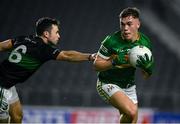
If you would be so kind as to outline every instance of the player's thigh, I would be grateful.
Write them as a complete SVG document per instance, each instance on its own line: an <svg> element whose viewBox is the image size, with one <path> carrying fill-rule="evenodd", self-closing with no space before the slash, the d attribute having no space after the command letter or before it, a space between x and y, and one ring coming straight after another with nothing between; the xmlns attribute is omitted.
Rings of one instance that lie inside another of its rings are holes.
<svg viewBox="0 0 180 124"><path fill-rule="evenodd" d="M97 84L97 90L99 94L105 101L110 103L115 107L121 111L122 113L131 114L137 113L137 98L136 93L135 86L129 87L131 88L123 89L118 86L114 84L107 84L100 81L98 81Z"/></svg>
<svg viewBox="0 0 180 124"><path fill-rule="evenodd" d="M11 121L15 123L20 122L21 122L23 114L22 108L19 98L18 94L15 87L11 87L10 89L6 91L7 96L9 104L9 114L11 117Z"/></svg>
<svg viewBox="0 0 180 124"><path fill-rule="evenodd" d="M118 91L110 97L109 102L115 107L122 113L124 113L130 115L133 113L134 114L138 113L137 112L137 104L134 104L132 100L124 93L122 91Z"/></svg>
<svg viewBox="0 0 180 124"><path fill-rule="evenodd" d="M18 101L14 101L16 102L10 104L9 110L9 114L10 114L12 120L14 121L18 120L16 121L20 121L21 120L23 115L22 106L19 100Z"/></svg>

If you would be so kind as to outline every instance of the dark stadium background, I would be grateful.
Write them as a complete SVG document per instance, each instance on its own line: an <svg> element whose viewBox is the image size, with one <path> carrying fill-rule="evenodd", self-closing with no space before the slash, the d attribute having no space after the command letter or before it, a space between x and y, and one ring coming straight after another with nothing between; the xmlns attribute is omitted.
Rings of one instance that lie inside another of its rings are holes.
<svg viewBox="0 0 180 124"><path fill-rule="evenodd" d="M165 111L176 112L180 111L180 65L179 67L180 59L180 48L179 33L180 11L179 7L180 3L178 0L128 0L0 0L0 41L20 35L34 34L35 21L41 17L47 16L59 19L61 23L61 40L59 45L62 50L77 50L83 52L88 52L93 53L97 51L101 41L103 40L106 35L115 31L119 30L119 22L118 15L123 8L130 6L137 6L141 11L142 16L141 17L142 20L141 31L150 37L153 43L153 53L155 58L156 66L153 76L146 81L142 77L138 69L136 80L139 103L140 108L155 108L161 111ZM60 62L50 61L42 66L26 83L17 85L17 89L23 105L62 106L100 107L104 107L109 106L97 95L96 88L96 73L92 67L92 63L87 62L76 64L65 62ZM5 53L1 53L0 61L2 61L6 55Z"/></svg>

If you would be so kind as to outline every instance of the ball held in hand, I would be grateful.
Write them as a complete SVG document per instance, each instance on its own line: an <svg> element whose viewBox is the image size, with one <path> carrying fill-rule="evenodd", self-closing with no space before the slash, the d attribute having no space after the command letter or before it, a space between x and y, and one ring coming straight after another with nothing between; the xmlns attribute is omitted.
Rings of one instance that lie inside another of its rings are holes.
<svg viewBox="0 0 180 124"><path fill-rule="evenodd" d="M140 56L146 57L145 56L146 53L150 59L152 55L152 53L149 48L148 48L145 46L137 45L139 46L136 46L129 50L129 60L130 64L134 67L136 67L137 61L139 59L139 55Z"/></svg>

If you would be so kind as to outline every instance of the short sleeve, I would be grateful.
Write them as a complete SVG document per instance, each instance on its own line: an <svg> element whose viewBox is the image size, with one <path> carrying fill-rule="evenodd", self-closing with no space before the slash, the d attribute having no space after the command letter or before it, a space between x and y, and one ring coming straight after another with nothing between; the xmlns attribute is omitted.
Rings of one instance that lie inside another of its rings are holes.
<svg viewBox="0 0 180 124"><path fill-rule="evenodd" d="M109 59L112 54L111 45L110 41L110 37L108 35L102 42L100 47L98 51L98 55L103 58L105 59Z"/></svg>
<svg viewBox="0 0 180 124"><path fill-rule="evenodd" d="M45 46L43 51L44 53L43 52L45 60L53 60L51 59L55 60L60 52L60 49L55 46L46 45L46 48Z"/></svg>
<svg viewBox="0 0 180 124"><path fill-rule="evenodd" d="M18 37L12 38L12 45L18 44L23 42L25 38L25 36L16 36Z"/></svg>

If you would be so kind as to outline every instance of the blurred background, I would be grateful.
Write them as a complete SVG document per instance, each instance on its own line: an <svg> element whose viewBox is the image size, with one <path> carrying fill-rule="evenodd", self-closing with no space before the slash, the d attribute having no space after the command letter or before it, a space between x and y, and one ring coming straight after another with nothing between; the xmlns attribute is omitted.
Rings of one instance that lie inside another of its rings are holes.
<svg viewBox="0 0 180 124"><path fill-rule="evenodd" d="M101 42L105 37L107 35L118 30L119 30L119 20L118 16L121 10L129 6L135 6L139 8L141 12L141 19L142 23L140 31L145 33L151 40L153 44L153 52L155 59L155 63L156 67L153 75L149 80L144 80L138 69L136 76L137 91L140 108L146 108L165 113L171 113L175 114L180 112L180 69L179 65L180 61L180 42L179 40L180 4L179 0L131 0L17 0L1 0L0 3L0 41L22 35L34 34L35 23L39 18L47 16L60 20L61 25L60 28L61 40L59 44L60 49L65 50L71 50L71 49L83 52L93 53L98 50ZM35 106L50 106L74 108L78 107L85 108L107 108L111 107L99 97L96 91L96 81L97 77L91 62L87 62L75 64L64 62L60 62L50 61L42 66L33 76L24 83L16 86L23 105L32 107ZM2 61L7 55L6 53L1 53L0 61ZM179 114L178 113L175 118L180 120Z"/></svg>

